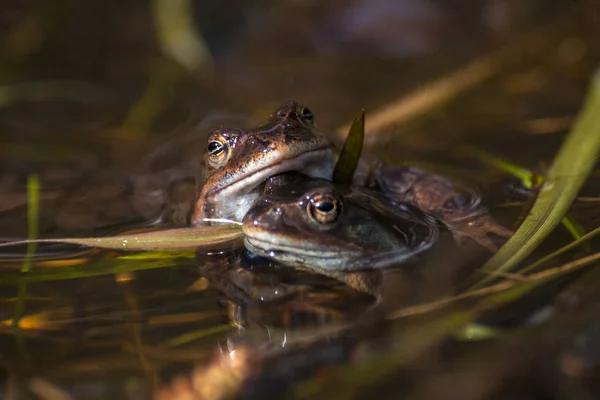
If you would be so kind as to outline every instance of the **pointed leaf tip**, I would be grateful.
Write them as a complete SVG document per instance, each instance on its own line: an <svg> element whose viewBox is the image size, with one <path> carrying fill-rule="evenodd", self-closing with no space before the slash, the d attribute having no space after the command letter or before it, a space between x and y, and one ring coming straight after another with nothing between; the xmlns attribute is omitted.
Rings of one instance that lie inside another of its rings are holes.
<svg viewBox="0 0 600 400"><path fill-rule="evenodd" d="M333 181L337 183L348 185L352 183L352 180L360 159L364 140L365 115L365 111L363 108L356 117L351 126L334 171L333 177Z"/></svg>

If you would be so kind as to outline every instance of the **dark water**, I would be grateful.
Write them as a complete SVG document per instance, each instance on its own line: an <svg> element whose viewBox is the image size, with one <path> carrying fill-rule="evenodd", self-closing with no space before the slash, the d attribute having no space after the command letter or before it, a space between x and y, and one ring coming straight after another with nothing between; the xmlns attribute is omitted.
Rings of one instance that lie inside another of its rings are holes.
<svg viewBox="0 0 600 400"><path fill-rule="evenodd" d="M188 49L176 60L159 41L158 2L63 1L7 3L0 6L0 80L0 237L27 238L27 179L38 175L42 187L38 225L39 237L102 236L137 228L155 220L167 206L178 210L187 207L208 131L219 124L245 126L263 121L281 102L293 99L310 106L321 129L332 134L365 107L368 116L409 92L503 48L517 48L535 33L534 43L497 62L497 72L442 105L368 133L366 151L393 163L425 164L450 171L481 187L495 218L507 226L516 227L532 195L513 178L459 151L469 144L540 173L550 164L583 100L591 74L600 59L600 6L593 1L467 1L405 0L293 2L193 2L184 12L207 46L209 56L191 69L181 66L197 53ZM176 398L195 389L196 398L305 398L584 399L597 399L600 360L599 275L593 270L555 282L509 306L487 314L479 321L495 333L490 339L473 342L448 335L446 309L401 319L383 318L386 313L454 294L466 271L479 267L490 254L475 247L459 252L447 239L428 256L398 270L373 273L368 279L386 284L375 295L355 290L347 281L272 265L236 250L220 255L143 260L126 259L124 252L94 251L72 246L39 247L45 259L35 259L29 273L20 275L22 248L4 251L0 264L0 399L63 399L55 391L75 399L144 399L181 377L161 398ZM598 204L600 172L596 169L569 213L588 232L600 224ZM538 251L537 258L573 240L560 226ZM597 242L553 260L553 267L597 251ZM12 321L21 312L18 328Z"/></svg>

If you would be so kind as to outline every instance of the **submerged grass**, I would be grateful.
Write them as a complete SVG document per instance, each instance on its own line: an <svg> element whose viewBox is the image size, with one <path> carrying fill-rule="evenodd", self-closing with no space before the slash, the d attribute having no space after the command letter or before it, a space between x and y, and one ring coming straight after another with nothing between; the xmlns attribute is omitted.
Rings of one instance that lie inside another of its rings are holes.
<svg viewBox="0 0 600 400"><path fill-rule="evenodd" d="M11 285L27 283L58 281L73 279L77 279L128 272L160 268L164 268L173 265L161 259L138 261L140 260L125 260L118 262L112 259L91 261L83 266L66 266L61 268L43 269L33 269L27 273L15 272L2 273L0 276L0 285Z"/></svg>
<svg viewBox="0 0 600 400"><path fill-rule="evenodd" d="M553 268L536 273L527 275L517 274L510 274L508 280L493 285L471 290L452 297L445 298L431 302L401 309L389 314L388 318L392 319L396 319L423 314L435 311L464 299L480 297L485 297L478 304L477 308L488 309L504 305L509 303L518 299L540 285L552 279L557 278L565 274L584 267L596 261L600 260L600 253L596 253L589 256L570 262L558 267Z"/></svg>
<svg viewBox="0 0 600 400"><path fill-rule="evenodd" d="M216 325L216 326L201 329L178 336L171 338L162 344L162 346L170 348L179 346L184 345L205 337L214 335L233 330L233 327L230 325Z"/></svg>
<svg viewBox="0 0 600 400"><path fill-rule="evenodd" d="M589 244L589 240L596 236L600 234L600 227L598 227L579 238L567 245L551 253L531 264L519 270L520 274L533 270L554 258L567 252L581 245Z"/></svg>
<svg viewBox="0 0 600 400"><path fill-rule="evenodd" d="M28 177L27 186L28 210L27 209L28 237L31 241L27 245L27 251L25 259L20 269L20 273L27 273L31 267L31 257L35 254L37 247L35 240L37 238L39 229L38 225L40 193L40 181L37 175L33 174ZM24 282L20 282L17 289L17 300L15 304L13 322L13 326L18 349L22 359L28 364L30 357L21 334L20 327L20 321L24 314L27 295L27 284Z"/></svg>
<svg viewBox="0 0 600 400"><path fill-rule="evenodd" d="M39 213L40 191L40 181L38 176L34 174L28 177L27 186L27 191L28 205L27 212L28 234L27 252L26 257L21 267L21 272L29 272L31 265L31 258L35 253L37 248L37 244L36 240L38 236L39 226Z"/></svg>
<svg viewBox="0 0 600 400"><path fill-rule="evenodd" d="M498 335L499 331L472 324L484 312L507 304L522 297L538 286L550 280L596 262L600 259L600 252L565 264L553 269L522 277L522 281L506 281L492 286L479 289L452 298L398 310L387 315L387 320L397 320L433 312L458 301L471 297L482 297L479 302L468 304L454 304L455 308L441 314L427 316L423 319L411 319L409 323L405 320L394 325L394 342L404 344L372 355L359 363L346 365L337 369L325 387L322 380L314 379L296 387L293 398L297 399L314 398L354 398L354 394L384 382L396 371L424 353L445 337L454 333L459 340L485 339Z"/></svg>
<svg viewBox="0 0 600 400"><path fill-rule="evenodd" d="M540 190L536 200L529 214L517 231L499 251L482 267L483 271L498 273L510 271L532 253L563 219L581 187L593 169L600 151L600 71L593 78L588 96L574 126L559 150ZM494 279L494 275L488 275L476 283L474 287L479 287L488 283Z"/></svg>
<svg viewBox="0 0 600 400"><path fill-rule="evenodd" d="M532 190L539 187L543 184L545 178L537 173L516 165L505 160L499 158L482 150L473 148L468 148L467 151L477 156L480 160L497 168L520 179L524 187ZM569 216L565 216L561 221L563 225L575 239L581 238L585 233L585 231L579 223Z"/></svg>

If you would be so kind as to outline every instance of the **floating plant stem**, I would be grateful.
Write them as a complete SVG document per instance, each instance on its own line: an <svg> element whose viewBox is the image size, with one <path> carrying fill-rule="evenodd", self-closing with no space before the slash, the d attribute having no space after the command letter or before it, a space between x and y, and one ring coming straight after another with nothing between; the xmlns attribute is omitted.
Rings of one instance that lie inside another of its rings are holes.
<svg viewBox="0 0 600 400"><path fill-rule="evenodd" d="M228 224L230 225L206 226L187 228L183 228L106 237L76 238L60 238L29 240L1 243L0 247L36 243L49 243L53 242L74 244L107 249L135 251L162 250L177 250L195 248L208 248L213 249L230 247L232 243L239 241L243 236L240 224Z"/></svg>

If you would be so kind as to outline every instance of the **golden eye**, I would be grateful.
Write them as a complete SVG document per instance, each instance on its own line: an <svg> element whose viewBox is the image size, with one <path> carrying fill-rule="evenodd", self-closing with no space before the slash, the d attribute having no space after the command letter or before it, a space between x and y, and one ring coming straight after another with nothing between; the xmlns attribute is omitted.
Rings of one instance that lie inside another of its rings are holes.
<svg viewBox="0 0 600 400"><path fill-rule="evenodd" d="M337 198L330 194L314 195L307 204L307 210L310 217L315 221L321 224L333 223L339 217L341 210L341 203Z"/></svg>
<svg viewBox="0 0 600 400"><path fill-rule="evenodd" d="M208 150L209 154L214 156L219 154L226 149L222 142L216 141L211 141L208 145Z"/></svg>
<svg viewBox="0 0 600 400"><path fill-rule="evenodd" d="M222 138L210 138L207 148L208 158L209 164L214 168L218 168L227 160L229 151L229 146L226 140Z"/></svg>

